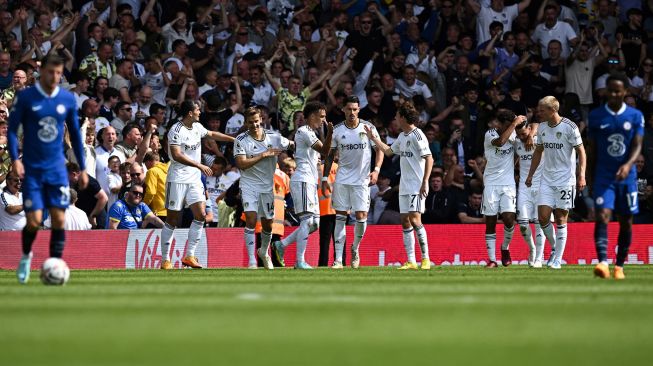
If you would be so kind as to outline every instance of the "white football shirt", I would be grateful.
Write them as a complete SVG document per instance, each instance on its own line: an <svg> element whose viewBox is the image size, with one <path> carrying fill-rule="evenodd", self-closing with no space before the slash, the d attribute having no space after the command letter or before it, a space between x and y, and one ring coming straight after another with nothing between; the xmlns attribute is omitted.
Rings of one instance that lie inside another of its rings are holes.
<svg viewBox="0 0 653 366"><path fill-rule="evenodd" d="M201 181L201 172L198 168L185 165L174 160L170 151L170 146L176 145L180 147L182 153L192 160L199 163L201 162L201 139L207 136L208 132L200 123L194 122L191 128L186 127L181 121L173 125L168 134L168 152L171 162L167 176L167 182L180 183L196 183Z"/></svg>
<svg viewBox="0 0 653 366"><path fill-rule="evenodd" d="M418 128L416 128L408 133L400 133L398 137L394 142L391 147L394 154L400 155L400 167L401 173L399 191L399 195L414 194L419 194L424 176L425 168L425 157L431 155L430 149L425 134Z"/></svg>
<svg viewBox="0 0 653 366"><path fill-rule="evenodd" d="M241 171L240 185L241 189L258 193L266 193L273 192L274 178L277 162L277 156L272 156L263 159L249 168ZM264 136L262 140L257 140L247 131L237 136L234 146L234 157L241 155L251 158L261 154L271 148L282 149L287 149L290 141L278 133L264 129Z"/></svg>
<svg viewBox="0 0 653 366"><path fill-rule="evenodd" d="M317 167L319 160L319 153L312 148L319 140L314 130L309 125L305 125L297 129L294 140L295 142L295 156L294 156L297 167L291 178L291 182L305 182L313 184L319 179Z"/></svg>
<svg viewBox="0 0 653 366"><path fill-rule="evenodd" d="M368 185L371 163L371 147L376 145L368 138L364 128L366 125L371 128L374 134L378 136L376 128L369 122L359 119L358 125L354 128L350 128L343 122L334 127L331 145L332 149L337 149L339 153L338 167L335 182L340 184L355 185Z"/></svg>
<svg viewBox="0 0 653 366"><path fill-rule="evenodd" d="M579 130L575 123L564 117L560 122L552 128L547 122L540 123L537 135L537 144L544 147L543 155L540 163L543 167L541 181L542 183L553 187L575 185L576 181L576 160L575 147L582 145L582 141Z"/></svg>
<svg viewBox="0 0 653 366"><path fill-rule="evenodd" d="M535 149L532 149L529 151L526 150L525 145L521 140L517 138L514 143L515 153L519 159L519 184L520 188L526 187L525 182L530 170L532 159ZM532 182L532 187L538 188L540 184L542 172L542 163L536 170L533 177ZM535 143L537 143L537 136L534 136Z"/></svg>
<svg viewBox="0 0 653 366"><path fill-rule="evenodd" d="M26 224L26 218L24 210L15 215L11 215L5 210L10 206L23 205L23 197L21 192L18 192L18 196L13 195L8 191L0 191L0 230L7 231L15 231L22 230Z"/></svg>
<svg viewBox="0 0 653 366"><path fill-rule="evenodd" d="M503 146L499 147L492 145L492 141L500 137L500 135L496 129L491 129L486 132L484 142L484 151L487 162L484 174L484 183L486 186L495 185L502 185L515 186L514 171L514 143L516 136L514 130L508 140Z"/></svg>

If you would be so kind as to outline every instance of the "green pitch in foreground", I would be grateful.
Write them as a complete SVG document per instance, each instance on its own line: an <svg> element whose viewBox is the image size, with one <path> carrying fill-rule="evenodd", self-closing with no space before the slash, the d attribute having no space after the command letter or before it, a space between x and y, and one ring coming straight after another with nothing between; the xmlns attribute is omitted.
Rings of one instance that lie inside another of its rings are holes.
<svg viewBox="0 0 653 366"><path fill-rule="evenodd" d="M356 271L315 270L307 273L293 270L257 271L238 270L160 271L73 271L70 283L63 288L42 286L34 272L29 286L18 285L14 272L0 271L0 356L2 365L254 365L408 365L517 364L632 365L649 363L653 341L653 266L627 267L627 280L622 282L593 279L590 267L566 267L560 271L513 268L493 270L472 267L436 268L427 272L400 272L392 268L366 268Z"/></svg>

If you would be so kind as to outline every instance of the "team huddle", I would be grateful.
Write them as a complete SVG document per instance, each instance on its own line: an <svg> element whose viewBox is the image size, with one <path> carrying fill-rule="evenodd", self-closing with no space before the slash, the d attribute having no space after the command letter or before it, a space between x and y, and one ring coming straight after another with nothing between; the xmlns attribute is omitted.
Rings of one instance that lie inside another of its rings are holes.
<svg viewBox="0 0 653 366"><path fill-rule="evenodd" d="M433 161L426 136L417 126L420 114L411 102L404 102L395 114L402 131L390 147L383 142L373 124L359 118L359 99L353 95L345 100L345 121L334 126L326 120L326 106L319 102L308 102L303 111L307 124L298 128L293 141L263 127L260 109L250 107L244 112L246 130L235 138L218 132L209 131L199 123L200 105L188 100L181 104L178 120L168 131L168 150L171 161L166 183L166 222L161 233L161 269L172 269L169 250L174 231L184 208L189 207L193 213L183 265L194 268L202 267L194 253L204 228L206 199L201 174L211 176L211 168L200 163L202 138L234 143L234 159L241 172L240 190L246 225L244 236L249 268L257 269L257 255L266 269L274 269L269 250L273 244L280 263L288 245L296 241L297 258L295 269L312 269L304 258L309 236L320 226L318 188L325 195L331 193L333 207L336 213L334 270L343 268L347 216L351 213L355 216L354 237L351 248L351 267L358 268L361 264L359 249L366 230L370 199L370 185L375 185L385 156L400 155L399 208L407 260L401 270L430 269L428 240L420 215L424 213ZM620 228L614 278L624 279L623 269L632 237L632 216L638 212L635 160L641 151L644 121L642 112L623 104L628 80L612 75L607 81L608 102L589 114L590 158L602 162L594 174L587 174L587 157L579 129L573 121L558 115L559 103L553 96L540 99L537 112L541 123L534 124L508 110L499 110L483 141L487 165L483 174L484 186L482 209L486 224L487 267L496 268L496 225L500 216L504 229L500 260L505 267L511 265L510 246L516 222L529 248L528 266L539 268L543 267L545 239L552 245L547 267L561 269L567 238L567 218L577 193L585 189L587 176L594 178L593 195L598 214L595 230L596 249L600 262L593 271L600 278L610 278L607 255L607 226L614 211L618 216ZM63 61L55 56L43 60L43 73L38 83L20 94L12 110L8 137L13 171L23 180L27 223L22 235L23 253L17 271L19 282L26 283L29 278L32 254L31 248L42 219L43 210L48 208L52 223L50 257L62 258L64 243L64 214L69 202L67 176L61 168L65 163L62 153L64 122L68 125L73 148L83 172L84 156L72 95L58 86L63 70ZM294 148L297 168L290 181L293 203L300 222L298 229L284 239L272 243L271 229L274 217L274 178L279 152ZM41 142L26 150L20 160L17 131L21 124L26 140ZM325 159L323 172L330 172L337 153L338 167L333 187L319 169L320 153ZM261 247L256 251L255 227L261 221ZM416 264L415 235L421 251L421 265ZM519 165L519 183L515 183L515 163ZM326 129L324 141L318 138L318 129ZM88 176L82 172L80 187L85 186ZM530 226L532 222L535 228L535 240ZM551 223L552 214L557 231Z"/></svg>

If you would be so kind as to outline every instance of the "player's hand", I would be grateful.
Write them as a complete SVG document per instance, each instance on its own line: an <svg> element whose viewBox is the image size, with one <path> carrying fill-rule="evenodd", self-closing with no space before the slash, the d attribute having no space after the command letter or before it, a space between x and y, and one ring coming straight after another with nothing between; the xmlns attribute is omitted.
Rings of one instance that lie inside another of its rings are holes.
<svg viewBox="0 0 653 366"><path fill-rule="evenodd" d="M579 175L577 181L578 190L579 192L583 191L586 186L586 182L585 177L584 175Z"/></svg>
<svg viewBox="0 0 653 366"><path fill-rule="evenodd" d="M282 150L281 149L271 148L261 154L261 156L265 158L279 155L280 154Z"/></svg>
<svg viewBox="0 0 653 366"><path fill-rule="evenodd" d="M331 186L328 181L323 181L321 184L321 188L323 196L325 196L325 197L332 192L332 190Z"/></svg>
<svg viewBox="0 0 653 366"><path fill-rule="evenodd" d="M525 181L525 185L530 188L532 185L532 176L529 175L526 179Z"/></svg>
<svg viewBox="0 0 653 366"><path fill-rule="evenodd" d="M619 168L616 174L616 179L617 181L621 181L627 178L631 170L632 166L629 164L624 164L619 167Z"/></svg>
<svg viewBox="0 0 653 366"><path fill-rule="evenodd" d="M422 198L426 198L428 194L429 187L428 186L428 182L422 182L422 184L420 190L420 195Z"/></svg>
<svg viewBox="0 0 653 366"><path fill-rule="evenodd" d="M535 143L533 138L534 137L529 135L527 138L525 145L526 150L529 151L533 150L535 147Z"/></svg>
<svg viewBox="0 0 653 366"><path fill-rule="evenodd" d="M373 129L366 125L364 125L364 129L369 139L373 141L377 141L375 140L375 136L373 130Z"/></svg>
<svg viewBox="0 0 653 366"><path fill-rule="evenodd" d="M379 172L375 170L369 174L370 183L369 181L369 185L371 186L374 185L377 183L378 177Z"/></svg>
<svg viewBox="0 0 653 366"><path fill-rule="evenodd" d="M333 123L327 121L323 124L326 126L327 130L327 134L331 134L333 131Z"/></svg>
<svg viewBox="0 0 653 366"><path fill-rule="evenodd" d="M15 160L12 165L12 170L17 174L20 179L23 179L25 174L24 167L24 166L21 160Z"/></svg>
<svg viewBox="0 0 653 366"><path fill-rule="evenodd" d="M200 163L198 167L202 173L207 176L212 176L213 174L213 172L210 167L207 166Z"/></svg>
<svg viewBox="0 0 653 366"><path fill-rule="evenodd" d="M79 190L84 190L88 185L89 179L86 171L82 171L79 178L78 182L78 186Z"/></svg>

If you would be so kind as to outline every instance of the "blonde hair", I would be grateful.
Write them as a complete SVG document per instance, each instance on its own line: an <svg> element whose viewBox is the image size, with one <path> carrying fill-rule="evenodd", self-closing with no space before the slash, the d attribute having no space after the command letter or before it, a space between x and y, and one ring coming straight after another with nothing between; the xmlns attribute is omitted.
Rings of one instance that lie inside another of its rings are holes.
<svg viewBox="0 0 653 366"><path fill-rule="evenodd" d="M245 121L247 121L252 117L256 115L260 115L261 113L260 109L256 107L248 107L244 112Z"/></svg>
<svg viewBox="0 0 653 366"><path fill-rule="evenodd" d="M554 110L555 112L559 112L560 104L558 100L555 97L551 96L547 96L543 98L538 102L538 105L544 106Z"/></svg>
<svg viewBox="0 0 653 366"><path fill-rule="evenodd" d="M286 168L289 168L296 169L297 165L294 159L293 159L289 157L287 158L285 158L281 163L282 166Z"/></svg>

